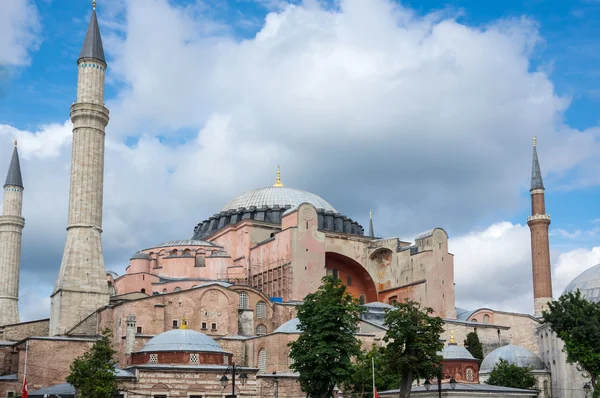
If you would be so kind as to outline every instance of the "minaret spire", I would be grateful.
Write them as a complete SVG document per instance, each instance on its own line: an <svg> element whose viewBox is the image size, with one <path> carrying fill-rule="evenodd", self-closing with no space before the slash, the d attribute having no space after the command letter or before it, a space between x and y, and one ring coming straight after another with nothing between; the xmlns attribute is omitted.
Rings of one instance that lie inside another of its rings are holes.
<svg viewBox="0 0 600 398"><path fill-rule="evenodd" d="M103 193L105 135L105 128L109 120L109 111L104 105L104 94L106 63L95 9L93 9L83 46L77 63L78 71L77 100L71 107L71 120L73 124L72 158L71 167L68 219L66 242L59 273L51 298L51 312L49 332L51 336L64 334L80 321L108 303L109 299L101 241Z"/></svg>
<svg viewBox="0 0 600 398"><path fill-rule="evenodd" d="M375 237L374 232L372 216L372 211L370 211L369 228L369 237Z"/></svg>
<svg viewBox="0 0 600 398"><path fill-rule="evenodd" d="M543 311L547 309L547 303L552 300L552 287L550 258L549 239L548 229L551 222L550 217L546 212L545 205L545 191L540 168L537 151L537 140L535 136L533 139L533 154L530 195L531 193L532 215L526 220L530 228L531 238L532 266L535 316L540 317Z"/></svg>
<svg viewBox="0 0 600 398"><path fill-rule="evenodd" d="M16 140L4 187L3 213L0 217L0 259L0 325L19 323L18 305L20 261L22 229L25 221L22 215L23 184Z"/></svg>

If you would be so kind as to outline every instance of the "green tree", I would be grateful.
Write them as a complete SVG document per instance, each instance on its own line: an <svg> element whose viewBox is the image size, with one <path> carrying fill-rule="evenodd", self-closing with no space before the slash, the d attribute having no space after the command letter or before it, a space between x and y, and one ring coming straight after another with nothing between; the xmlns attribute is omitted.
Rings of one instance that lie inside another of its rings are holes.
<svg viewBox="0 0 600 398"><path fill-rule="evenodd" d="M582 297L579 289L575 293L571 292L563 295L557 300L550 303L548 311L543 311L543 322L550 325L551 330L565 343L564 350L567 355L567 362L576 364L580 370L585 372L589 375L594 391L594 397L600 397L600 388L596 388L600 371L600 304L589 301Z"/></svg>
<svg viewBox="0 0 600 398"><path fill-rule="evenodd" d="M392 371L388 366L384 354L384 348L373 345L369 351L363 351L354 363L352 375L345 387L346 387L357 396L367 398L373 396L373 382L372 371L374 362L375 374L375 383L378 391L382 391L399 388L400 384L399 376Z"/></svg>
<svg viewBox="0 0 600 398"><path fill-rule="evenodd" d="M352 359L360 354L360 342L355 336L362 306L347 292L346 287L340 280L327 276L322 279L322 286L314 293L306 296L302 305L298 306L297 315L299 322L300 337L294 342L288 343L291 348L290 355L294 362L291 367L300 373L299 382L302 389L310 398L320 398L331 397L336 384L340 385L348 380L352 373Z"/></svg>
<svg viewBox="0 0 600 398"><path fill-rule="evenodd" d="M494 367L491 372L486 384L523 389L535 389L536 379L530 368L523 367L513 364L509 364L505 359L500 359L498 363Z"/></svg>
<svg viewBox="0 0 600 398"><path fill-rule="evenodd" d="M477 359L481 362L484 357L483 353L483 349L480 341L476 332L470 332L466 337L464 341L464 345L467 350Z"/></svg>
<svg viewBox="0 0 600 398"><path fill-rule="evenodd" d="M443 320L439 317L432 317L433 310L429 308L421 308L420 304L407 299L404 303L396 303L394 308L386 312L384 324L387 330L384 340L387 344L384 351L386 360L395 374L399 375L402 382L400 388L400 397L409 398L413 379L417 378L425 380L438 376L441 371L441 358L438 354L444 346L440 339L440 335L443 331Z"/></svg>
<svg viewBox="0 0 600 398"><path fill-rule="evenodd" d="M90 350L74 360L70 367L71 372L66 381L75 387L77 397L94 398L112 398L119 393L115 370L116 362L114 358L116 351L111 348L111 340L112 334L110 330L105 328L100 339L96 341Z"/></svg>

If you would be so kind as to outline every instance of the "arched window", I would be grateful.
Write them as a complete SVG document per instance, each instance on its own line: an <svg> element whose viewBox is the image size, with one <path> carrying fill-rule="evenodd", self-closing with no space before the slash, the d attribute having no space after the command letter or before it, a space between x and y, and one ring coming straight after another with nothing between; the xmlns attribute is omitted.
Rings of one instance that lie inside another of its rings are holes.
<svg viewBox="0 0 600 398"><path fill-rule="evenodd" d="M258 363L259 373L264 373L266 372L267 362L266 351L263 349L262 348L259 352L258 357Z"/></svg>
<svg viewBox="0 0 600 398"><path fill-rule="evenodd" d="M352 278L349 274L347 277L347 286L352 286Z"/></svg>
<svg viewBox="0 0 600 398"><path fill-rule="evenodd" d="M239 309L248 309L249 305L249 297L247 293L245 292L241 292L240 294Z"/></svg>
<svg viewBox="0 0 600 398"><path fill-rule="evenodd" d="M484 314L483 319L483 323L485 324L489 324L490 322L490 316L488 314Z"/></svg>
<svg viewBox="0 0 600 398"><path fill-rule="evenodd" d="M265 302L263 301L259 301L256 306L256 317L259 319L265 319L267 316L267 307Z"/></svg>
<svg viewBox="0 0 600 398"><path fill-rule="evenodd" d="M365 296L361 294L359 297L359 303L362 305L364 305L366 301L366 297Z"/></svg>
<svg viewBox="0 0 600 398"><path fill-rule="evenodd" d="M337 268L333 268L332 273L333 278L335 279L339 279L339 274Z"/></svg>
<svg viewBox="0 0 600 398"><path fill-rule="evenodd" d="M178 253L177 249L173 249L170 254L172 256L177 256L177 251Z"/></svg>
<svg viewBox="0 0 600 398"><path fill-rule="evenodd" d="M190 249L185 249L183 252L183 256L188 257L189 257L191 253Z"/></svg>
<svg viewBox="0 0 600 398"><path fill-rule="evenodd" d="M167 293L167 289L165 287L163 290L163 293Z"/></svg>
<svg viewBox="0 0 600 398"><path fill-rule="evenodd" d="M256 335L258 336L262 336L267 334L267 330L265 325L264 325L261 324L256 327Z"/></svg>
<svg viewBox="0 0 600 398"><path fill-rule="evenodd" d="M478 322L476 318L474 318L470 321L473 322L477 323Z"/></svg>
<svg viewBox="0 0 600 398"><path fill-rule="evenodd" d="M466 368L466 380L469 382L473 382L474 380L474 376L473 369L471 368Z"/></svg>
<svg viewBox="0 0 600 398"><path fill-rule="evenodd" d="M174 292L178 292L182 290L181 289L180 287L175 287Z"/></svg>
<svg viewBox="0 0 600 398"><path fill-rule="evenodd" d="M142 288L141 291L141 293L146 293L146 289L144 288Z"/></svg>

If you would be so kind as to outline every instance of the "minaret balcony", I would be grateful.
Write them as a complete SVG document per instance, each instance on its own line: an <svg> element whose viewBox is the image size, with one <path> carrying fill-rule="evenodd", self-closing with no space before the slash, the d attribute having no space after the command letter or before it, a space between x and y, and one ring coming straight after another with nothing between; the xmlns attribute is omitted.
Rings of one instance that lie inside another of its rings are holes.
<svg viewBox="0 0 600 398"><path fill-rule="evenodd" d="M530 221L545 220L550 221L551 219L550 215L546 214L537 214L528 217L527 220L528 224Z"/></svg>

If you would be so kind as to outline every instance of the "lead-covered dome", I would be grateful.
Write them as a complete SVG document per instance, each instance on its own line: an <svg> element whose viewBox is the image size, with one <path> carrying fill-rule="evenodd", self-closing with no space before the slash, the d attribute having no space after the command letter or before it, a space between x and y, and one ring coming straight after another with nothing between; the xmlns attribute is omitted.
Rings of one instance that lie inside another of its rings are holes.
<svg viewBox="0 0 600 398"><path fill-rule="evenodd" d="M160 334L154 337L147 342L140 351L140 353L173 352L202 352L225 353L221 346L210 337L200 332L189 329L175 329Z"/></svg>
<svg viewBox="0 0 600 398"><path fill-rule="evenodd" d="M594 302L600 302L600 263L586 270L570 282L564 290L563 294L580 290L582 296L588 300Z"/></svg>
<svg viewBox="0 0 600 398"><path fill-rule="evenodd" d="M236 210L240 208L249 208L253 206L259 208L266 206L270 208L276 205L284 207L289 206L293 208L298 206L303 203L310 203L317 209L321 209L327 211L338 212L333 206L324 199L317 195L300 189L273 186L253 190L243 193L226 204L220 211Z"/></svg>
<svg viewBox="0 0 600 398"><path fill-rule="evenodd" d="M446 345L442 351L438 353L443 359L448 360L476 360L473 356L465 347L454 344Z"/></svg>
<svg viewBox="0 0 600 398"><path fill-rule="evenodd" d="M538 356L529 350L523 347L515 345L506 345L495 350L488 354L483 360L480 367L480 373L490 373L493 369L500 361L500 359L506 360L509 364L513 364L522 367L530 367L534 371L546 371L544 364Z"/></svg>

